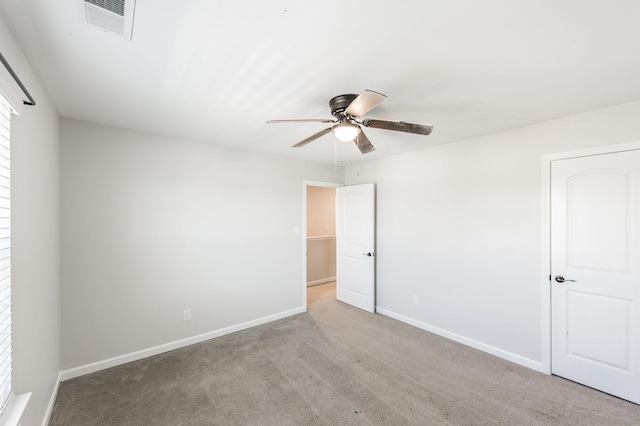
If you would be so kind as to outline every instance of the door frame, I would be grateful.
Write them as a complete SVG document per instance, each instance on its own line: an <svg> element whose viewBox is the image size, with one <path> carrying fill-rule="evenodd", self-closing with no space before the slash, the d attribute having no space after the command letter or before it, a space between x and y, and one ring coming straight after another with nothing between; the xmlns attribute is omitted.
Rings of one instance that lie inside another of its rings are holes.
<svg viewBox="0 0 640 426"><path fill-rule="evenodd" d="M542 199L542 211L541 216L542 232L541 275L540 279L541 287L541 351L541 372L551 375L552 371L551 361L552 357L552 329L551 306L551 225L550 221L551 213L551 169L553 161L606 154L636 150L640 150L640 141L616 144L545 155L542 156L542 189L541 193Z"/></svg>
<svg viewBox="0 0 640 426"><path fill-rule="evenodd" d="M316 187L322 187L337 188L345 186L344 184L332 182L326 182L303 180L303 201L302 224L302 252L303 266L302 271L303 297L302 306L305 312L307 310L307 189L309 186ZM334 216L336 214L334 210Z"/></svg>

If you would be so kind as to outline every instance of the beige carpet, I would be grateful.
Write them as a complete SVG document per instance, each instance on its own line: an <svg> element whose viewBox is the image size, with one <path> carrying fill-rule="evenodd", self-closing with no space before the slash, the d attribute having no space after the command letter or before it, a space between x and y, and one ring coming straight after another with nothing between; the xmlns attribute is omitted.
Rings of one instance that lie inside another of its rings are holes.
<svg viewBox="0 0 640 426"><path fill-rule="evenodd" d="M541 374L382 316L366 313L335 301L335 287L329 284L309 288L309 311L286 319L143 360L64 382L60 388L50 425L429 425L640 425L640 406L560 378Z"/></svg>

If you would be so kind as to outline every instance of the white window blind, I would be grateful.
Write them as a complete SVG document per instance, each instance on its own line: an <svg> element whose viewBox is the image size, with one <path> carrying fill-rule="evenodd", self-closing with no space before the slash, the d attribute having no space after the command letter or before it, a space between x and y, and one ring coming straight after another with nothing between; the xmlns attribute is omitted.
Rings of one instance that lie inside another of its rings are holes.
<svg viewBox="0 0 640 426"><path fill-rule="evenodd" d="M12 360L11 351L11 261L10 198L10 118L12 109L2 96L0 96L0 408L4 408L11 394L11 366Z"/></svg>

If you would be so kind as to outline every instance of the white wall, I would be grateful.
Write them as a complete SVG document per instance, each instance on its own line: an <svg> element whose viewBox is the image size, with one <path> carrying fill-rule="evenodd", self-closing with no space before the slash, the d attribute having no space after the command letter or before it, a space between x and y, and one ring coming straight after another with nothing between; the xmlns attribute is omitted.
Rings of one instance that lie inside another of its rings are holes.
<svg viewBox="0 0 640 426"><path fill-rule="evenodd" d="M298 161L63 119L61 123L62 162L62 330L62 368L66 370L296 309L302 309L303 275L302 236L303 180L342 181L342 174L336 177L332 166ZM192 321L183 322L183 309L192 309Z"/></svg>
<svg viewBox="0 0 640 426"><path fill-rule="evenodd" d="M33 392L22 420L23 425L36 425L42 422L57 383L60 366L60 299L59 166L59 125L58 116L3 20L0 17L0 50L38 103L35 107L25 106L21 115L13 118L11 124L12 152L12 235L13 331L13 386L15 393Z"/></svg>
<svg viewBox="0 0 640 426"><path fill-rule="evenodd" d="M542 172L541 157L545 154L640 140L640 102L634 102L403 155L347 167L346 184L377 182L377 306L385 313L535 368L541 364L541 277L548 273L541 267L542 215ZM412 304L412 294L418 295L418 305Z"/></svg>

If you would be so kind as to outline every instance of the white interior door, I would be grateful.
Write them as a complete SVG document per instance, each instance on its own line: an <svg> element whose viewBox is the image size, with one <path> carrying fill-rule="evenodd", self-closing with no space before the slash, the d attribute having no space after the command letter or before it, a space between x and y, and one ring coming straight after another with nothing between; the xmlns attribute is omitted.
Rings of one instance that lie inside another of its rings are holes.
<svg viewBox="0 0 640 426"><path fill-rule="evenodd" d="M337 213L336 218L337 246L337 299L369 312L373 313L375 309L375 255L374 251L375 237L375 189L374 184L357 185L337 188Z"/></svg>
<svg viewBox="0 0 640 426"><path fill-rule="evenodd" d="M638 372L640 360L640 151L630 151L554 161L551 167L551 199L552 373L640 404L640 376Z"/></svg>

